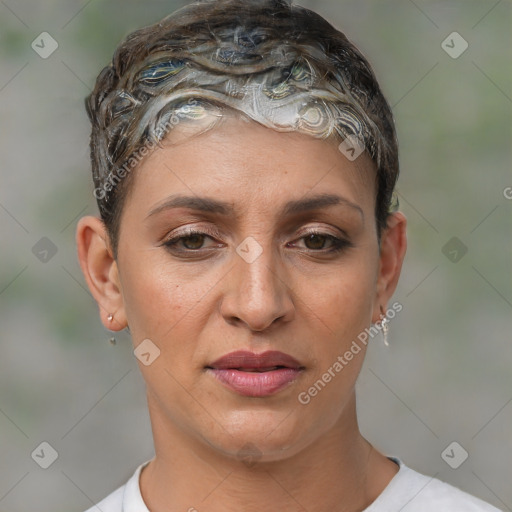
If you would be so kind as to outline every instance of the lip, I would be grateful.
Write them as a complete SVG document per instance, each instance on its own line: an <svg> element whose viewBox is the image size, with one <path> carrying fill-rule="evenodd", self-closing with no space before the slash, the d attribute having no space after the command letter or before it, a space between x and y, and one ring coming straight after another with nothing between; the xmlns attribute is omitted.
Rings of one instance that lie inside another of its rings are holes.
<svg viewBox="0 0 512 512"><path fill-rule="evenodd" d="M248 351L236 351L225 355L206 366L206 370L230 389L241 395L253 397L263 397L275 394L286 387L298 377L304 368L296 359L289 355L278 351L269 351L258 354Z"/></svg>

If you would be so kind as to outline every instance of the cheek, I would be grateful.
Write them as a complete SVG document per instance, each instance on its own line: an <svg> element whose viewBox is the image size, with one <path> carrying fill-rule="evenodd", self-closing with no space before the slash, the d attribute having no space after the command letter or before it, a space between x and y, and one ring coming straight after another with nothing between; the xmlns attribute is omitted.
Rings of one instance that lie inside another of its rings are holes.
<svg viewBox="0 0 512 512"><path fill-rule="evenodd" d="M347 341L348 337L355 335L367 326L371 319L374 298L376 291L376 281L378 269L378 263L377 259L369 255L355 254L353 258L341 265L333 272L321 279L314 288L311 287L309 305L312 310L320 314L325 323L336 335L340 340Z"/></svg>
<svg viewBox="0 0 512 512"><path fill-rule="evenodd" d="M124 268L123 292L126 314L134 346L149 338L160 350L159 358L151 366L151 376L147 372L148 368L139 365L148 383L152 387L158 388L163 382L153 380L156 368L166 369L190 390L194 387L196 375L191 369L198 369L204 362L204 353L209 348L200 342L215 311L215 306L212 302L213 291L225 272L185 270L183 263L176 264L159 251L151 251L145 258L140 254L128 259L127 264ZM164 372L161 376L166 387L174 385L169 380L169 374Z"/></svg>
<svg viewBox="0 0 512 512"><path fill-rule="evenodd" d="M317 338L313 344L315 362L311 376L300 391L298 398L301 407L313 418L318 418L318 430L325 429L339 419L339 415L350 398L364 360L367 345L359 340L358 336L370 325L372 312L378 263L376 259L359 255L348 264L339 267L339 271L331 275L329 279L323 279L320 286L316 287L308 305L317 317L315 330ZM327 337L319 336L320 329Z"/></svg>
<svg viewBox="0 0 512 512"><path fill-rule="evenodd" d="M127 318L135 342L140 338L151 338L160 339L176 325L178 326L183 318L194 313L193 307L200 300L202 295L200 286L191 286L184 281L180 272L162 262L160 258L137 256L127 259L127 264L123 266L123 297Z"/></svg>

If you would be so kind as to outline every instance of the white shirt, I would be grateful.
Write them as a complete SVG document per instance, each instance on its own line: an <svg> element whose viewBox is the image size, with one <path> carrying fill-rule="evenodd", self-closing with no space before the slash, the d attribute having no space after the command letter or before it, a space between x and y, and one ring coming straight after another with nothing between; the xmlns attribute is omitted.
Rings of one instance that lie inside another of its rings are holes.
<svg viewBox="0 0 512 512"><path fill-rule="evenodd" d="M491 505L435 478L429 477L415 471L408 467L398 457L388 456L388 458L399 465L399 470L376 500L362 512L503 512ZM95 506L90 508L85 512L150 512L142 498L139 483L139 478L142 468L151 461L147 461L139 466L125 485L120 487Z"/></svg>

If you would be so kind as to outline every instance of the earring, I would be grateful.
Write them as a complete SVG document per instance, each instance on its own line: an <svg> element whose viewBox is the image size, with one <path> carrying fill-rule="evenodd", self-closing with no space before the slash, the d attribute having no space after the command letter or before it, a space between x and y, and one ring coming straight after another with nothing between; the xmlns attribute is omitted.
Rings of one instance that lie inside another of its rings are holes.
<svg viewBox="0 0 512 512"><path fill-rule="evenodd" d="M389 327L388 325L389 321L384 313L382 305L380 307L381 314L383 315L382 321L381 319L381 324L383 339L385 346L389 347L388 337Z"/></svg>
<svg viewBox="0 0 512 512"><path fill-rule="evenodd" d="M116 339L113 337L112 336L109 340L112 345L115 345L116 343ZM113 321L113 315L110 313L107 318L108 321L111 322Z"/></svg>

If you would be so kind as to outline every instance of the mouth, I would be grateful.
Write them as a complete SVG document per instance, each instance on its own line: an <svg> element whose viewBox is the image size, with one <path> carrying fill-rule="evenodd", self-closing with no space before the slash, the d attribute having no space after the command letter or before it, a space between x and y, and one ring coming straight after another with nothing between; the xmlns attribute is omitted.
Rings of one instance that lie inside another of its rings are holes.
<svg viewBox="0 0 512 512"><path fill-rule="evenodd" d="M265 368L249 368L245 367L233 368L227 368L239 371L252 372L256 372L260 373L265 372L272 371L283 368L288 368L284 366L273 366L275 367Z"/></svg>
<svg viewBox="0 0 512 512"><path fill-rule="evenodd" d="M280 368L302 369L303 367L295 358L288 354L278 351L267 351L260 354L244 350L240 350L226 354L207 366L205 368L220 369L232 369L242 371L257 371L261 372L268 371L273 371Z"/></svg>
<svg viewBox="0 0 512 512"><path fill-rule="evenodd" d="M269 351L259 354L247 351L237 351L224 356L209 365L205 366L206 370L229 389L240 395L254 397L266 397L277 393L289 385L299 377L304 368L295 358L282 352L274 351Z"/></svg>

